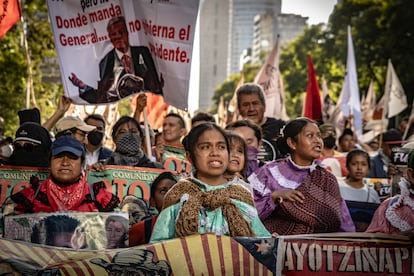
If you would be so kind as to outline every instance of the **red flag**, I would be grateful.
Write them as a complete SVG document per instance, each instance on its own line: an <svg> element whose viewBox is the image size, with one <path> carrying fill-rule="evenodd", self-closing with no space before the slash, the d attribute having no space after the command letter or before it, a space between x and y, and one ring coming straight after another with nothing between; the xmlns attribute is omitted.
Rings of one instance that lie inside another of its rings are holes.
<svg viewBox="0 0 414 276"><path fill-rule="evenodd" d="M303 116L318 121L322 121L322 110L321 97L319 88L311 57L308 53L308 82L306 92L306 98L304 108L304 112Z"/></svg>
<svg viewBox="0 0 414 276"><path fill-rule="evenodd" d="M11 0L7 1L3 1L1 8L2 13L0 13L0 39L9 31L20 18L21 14L20 12L19 1L17 0Z"/></svg>

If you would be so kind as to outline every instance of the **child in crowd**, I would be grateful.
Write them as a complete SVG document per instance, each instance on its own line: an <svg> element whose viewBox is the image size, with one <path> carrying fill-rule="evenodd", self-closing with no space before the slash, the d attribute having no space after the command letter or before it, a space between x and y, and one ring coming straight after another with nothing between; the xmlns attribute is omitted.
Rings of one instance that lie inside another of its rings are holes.
<svg viewBox="0 0 414 276"><path fill-rule="evenodd" d="M201 233L214 233L218 235L241 236L262 236L271 237L270 233L265 229L257 214L252 195L247 188L235 181L228 181L224 175L229 163L229 143L225 131L215 124L205 123L192 129L187 137L185 147L187 158L192 164L194 172L192 177L182 179L169 190L164 199L164 206L154 227L150 242L154 242Z"/></svg>
<svg viewBox="0 0 414 276"><path fill-rule="evenodd" d="M338 181L341 193L344 200L377 203L381 203L377 192L371 187L363 183L363 179L369 171L370 167L370 157L368 153L359 149L355 149L348 152L346 159L346 167L348 171L347 177L343 180L341 179Z"/></svg>
<svg viewBox="0 0 414 276"><path fill-rule="evenodd" d="M177 181L171 172L167 171L157 176L157 178L153 181L151 185L150 196L150 203L151 207L155 208L159 212L161 212L164 200L164 196ZM158 214L153 216L145 219L131 226L129 233L129 246L134 246L148 243L151 236L152 230L158 218Z"/></svg>
<svg viewBox="0 0 414 276"><path fill-rule="evenodd" d="M259 160L258 155L260 150L262 146L262 129L256 124L249 120L239 120L231 123L226 126L226 130L236 133L243 137L246 142L247 146L246 171L247 177L249 176L260 167L265 164L263 161Z"/></svg>
<svg viewBox="0 0 414 276"><path fill-rule="evenodd" d="M231 179L236 176L242 179L246 179L247 159L247 146L245 140L239 135L235 133L226 133L229 140L230 148L230 156L229 165L226 172L228 179Z"/></svg>
<svg viewBox="0 0 414 276"><path fill-rule="evenodd" d="M414 151L411 151L408 158L408 167L406 173L406 178L401 178L399 185L400 186L401 194L396 195L383 201L376 211L372 220L366 232L373 233L400 234L406 234L414 238L414 162Z"/></svg>

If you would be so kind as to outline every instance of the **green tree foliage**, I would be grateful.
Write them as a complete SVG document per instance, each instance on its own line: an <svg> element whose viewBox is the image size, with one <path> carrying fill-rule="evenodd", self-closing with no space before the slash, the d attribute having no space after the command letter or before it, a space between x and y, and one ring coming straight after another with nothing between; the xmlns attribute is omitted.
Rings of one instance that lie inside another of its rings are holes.
<svg viewBox="0 0 414 276"><path fill-rule="evenodd" d="M360 94L365 94L371 80L374 80L377 99L382 96L384 89L388 59L391 59L398 76L406 93L410 107L413 100L414 80L414 59L410 58L414 55L414 21L411 14L414 9L414 1L408 0L342 0L336 5L327 25L313 25L305 29L302 35L282 49L279 66L284 82L284 89L287 102L286 106L289 116L293 118L301 115L302 109L302 99L306 90L307 80L307 53L311 55L320 86L322 75L327 80L329 91L332 98L336 101L341 91L345 75L347 52L347 25L351 26L359 82ZM214 101L218 104L222 90L215 90ZM409 114L411 108L407 108L402 116Z"/></svg>
<svg viewBox="0 0 414 276"><path fill-rule="evenodd" d="M224 102L229 103L232 98L235 91L239 82L240 82L241 74L234 74L230 76L230 77L217 87L214 93L213 98L214 103L215 103L209 112L213 114L217 112L218 105L220 101L220 97L223 96ZM244 83L249 82L253 82L255 76L260 68L260 65L255 64L255 65L250 64L246 64L243 69Z"/></svg>
<svg viewBox="0 0 414 276"><path fill-rule="evenodd" d="M33 88L35 99L31 98L30 108L36 107L41 110L42 118L42 123L51 115L56 107L57 96L63 94L62 86L60 81L59 74L55 77L53 82L45 81L47 76L44 73L46 68L51 64L45 64L45 60L56 60L56 53L50 24L48 18L47 7L45 1L41 0L34 0L30 1L21 1L21 9L24 20L19 22L1 39L0 48L0 65L2 69L1 73L0 92L0 116L4 118L5 122L6 135L13 136L18 127L19 119L18 121L17 111L26 108L26 89L29 79L29 62L31 66L33 84ZM28 48L25 48L23 28L26 30L26 37ZM30 61L27 60L26 49L30 57Z"/></svg>

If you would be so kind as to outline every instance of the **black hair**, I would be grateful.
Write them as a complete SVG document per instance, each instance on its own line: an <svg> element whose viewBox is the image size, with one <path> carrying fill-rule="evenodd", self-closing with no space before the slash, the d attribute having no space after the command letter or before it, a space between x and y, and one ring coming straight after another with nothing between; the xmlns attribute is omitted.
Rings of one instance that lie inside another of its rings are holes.
<svg viewBox="0 0 414 276"><path fill-rule="evenodd" d="M252 129L259 143L262 139L263 137L262 128L250 120L238 120L233 122L232 122L227 125L226 125L225 129L227 130L231 130L242 127L248 127Z"/></svg>
<svg viewBox="0 0 414 276"><path fill-rule="evenodd" d="M197 122L202 121L216 123L215 119L214 118L211 114L204 112L199 112L193 116L191 120L191 123L192 125Z"/></svg>
<svg viewBox="0 0 414 276"><path fill-rule="evenodd" d="M248 161L247 148L247 144L244 138L238 134L233 132L228 132L227 135L228 141L229 139L230 150L230 152L233 144L234 143L240 143L243 148L244 152L243 154L244 156L244 164L241 172L240 172L244 179L245 178L246 180L247 176L247 169Z"/></svg>
<svg viewBox="0 0 414 276"><path fill-rule="evenodd" d="M179 121L179 125L180 123L181 128L186 128L185 122L183 118L183 117L176 113L170 113L166 115L164 119L164 120L169 117L174 117L178 119Z"/></svg>
<svg viewBox="0 0 414 276"><path fill-rule="evenodd" d="M103 127L106 128L106 122L103 116L99 114L91 114L87 116L84 120L84 121L86 124L88 120L91 119L95 120L100 121L103 123Z"/></svg>
<svg viewBox="0 0 414 276"><path fill-rule="evenodd" d="M46 217L42 219L38 222L32 227L31 238L31 242L34 243L55 246L55 240L56 236L63 232L73 233L80 223L78 219L65 215L52 215Z"/></svg>
<svg viewBox="0 0 414 276"><path fill-rule="evenodd" d="M153 198L155 197L155 192L158 186L162 180L167 179L177 182L177 180L174 176L170 171L167 171L163 172L156 177L151 184L150 193L150 197Z"/></svg>
<svg viewBox="0 0 414 276"><path fill-rule="evenodd" d="M216 130L222 134L225 140L228 154L230 151L229 141L226 132L221 127L216 124L210 123L205 123L197 126L191 129L190 133L186 136L186 138L184 142L184 147L186 151L189 155L192 162L193 167L196 169L194 152L195 148L196 145L199 138L205 131L212 130Z"/></svg>
<svg viewBox="0 0 414 276"><path fill-rule="evenodd" d="M140 124L132 117L128 116L123 116L113 125L111 136L113 141L115 142L116 139L115 138L117 130L121 127L120 126L126 123L131 122L136 126L139 132L141 139L143 139L144 135L141 128Z"/></svg>
<svg viewBox="0 0 414 276"><path fill-rule="evenodd" d="M283 131L282 136L278 137L276 141L278 150L279 150L281 154L285 156L289 153L291 153L291 149L288 145L287 143L287 139L290 138L294 141L297 142L297 138L298 134L302 131L305 126L309 124L313 124L317 125L319 124L315 121L311 119L303 117L299 117L291 121L286 124L282 131Z"/></svg>
<svg viewBox="0 0 414 276"><path fill-rule="evenodd" d="M345 136L349 135L353 137L354 135L353 131L349 128L345 128L342 133L339 137L338 139L338 143L341 143Z"/></svg>
<svg viewBox="0 0 414 276"><path fill-rule="evenodd" d="M368 165L369 170L371 167L371 163L370 161L371 159L369 155L366 151L359 149L353 149L347 153L346 160L346 168L348 168L354 156L362 155L363 156L366 158Z"/></svg>

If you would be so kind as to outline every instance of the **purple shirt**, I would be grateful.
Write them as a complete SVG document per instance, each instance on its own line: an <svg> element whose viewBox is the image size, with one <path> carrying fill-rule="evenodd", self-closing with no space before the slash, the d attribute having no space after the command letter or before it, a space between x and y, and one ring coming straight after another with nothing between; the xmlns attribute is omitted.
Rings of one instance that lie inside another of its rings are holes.
<svg viewBox="0 0 414 276"><path fill-rule="evenodd" d="M248 179L253 189L255 202L259 216L262 221L266 219L276 209L278 205L273 201L271 196L273 191L282 190L292 190L297 188L310 174L319 164L320 161L316 160L309 166L300 166L296 164L288 156L288 158L271 162L265 165L252 174ZM340 231L347 232L355 232L355 227L346 204L344 200L342 200L341 207L341 222Z"/></svg>

